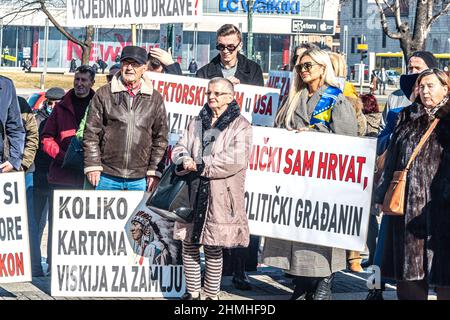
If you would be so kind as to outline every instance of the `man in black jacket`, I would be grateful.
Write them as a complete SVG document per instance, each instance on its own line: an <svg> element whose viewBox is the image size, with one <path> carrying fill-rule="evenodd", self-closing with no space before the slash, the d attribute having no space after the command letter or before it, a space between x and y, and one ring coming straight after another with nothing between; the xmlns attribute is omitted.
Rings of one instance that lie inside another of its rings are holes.
<svg viewBox="0 0 450 320"><path fill-rule="evenodd" d="M243 45L241 32L237 27L231 24L226 24L219 28L216 34L216 48L220 53L208 64L199 69L196 74L196 77L210 79L217 77L222 77L231 81L234 85L241 84L264 86L264 81L261 67L256 63L248 59L243 55L239 53ZM257 267L259 242L260 238L256 236L250 236L250 243L248 248L224 249L223 275L233 275L233 283L236 288L242 290L251 290L251 285L245 271L256 271Z"/></svg>
<svg viewBox="0 0 450 320"><path fill-rule="evenodd" d="M216 49L219 50L219 54L211 60L211 62L198 70L196 76L202 78L211 79L215 77L223 77L229 80L235 85L240 83L251 85L264 86L264 81L261 67L256 63L248 59L243 55L239 53L243 46L241 33L238 28L231 24L226 24L219 28L216 35Z"/></svg>

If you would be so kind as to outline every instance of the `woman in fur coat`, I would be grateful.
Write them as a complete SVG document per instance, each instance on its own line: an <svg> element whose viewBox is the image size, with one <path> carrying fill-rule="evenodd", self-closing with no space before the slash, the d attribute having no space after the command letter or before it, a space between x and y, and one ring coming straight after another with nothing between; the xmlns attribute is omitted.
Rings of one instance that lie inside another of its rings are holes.
<svg viewBox="0 0 450 320"><path fill-rule="evenodd" d="M414 161L407 176L404 216L390 216L385 240L382 261L382 276L398 280L397 293L400 300L427 300L429 286L436 286L437 299L450 299L450 104L449 100L450 82L448 76L438 69L428 69L417 75L410 75L401 77L417 77L415 92L415 103L401 111L397 125L389 145L385 167L380 183L375 193L375 202L382 204L394 171L404 169L419 141L435 118L441 119L438 124Z"/></svg>

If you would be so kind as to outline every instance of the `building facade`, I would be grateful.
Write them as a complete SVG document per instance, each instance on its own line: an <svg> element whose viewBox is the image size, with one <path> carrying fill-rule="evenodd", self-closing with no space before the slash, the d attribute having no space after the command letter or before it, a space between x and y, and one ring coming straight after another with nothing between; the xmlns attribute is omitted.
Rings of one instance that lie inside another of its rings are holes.
<svg viewBox="0 0 450 320"><path fill-rule="evenodd" d="M266 11L256 9L253 15L253 24L254 54L252 58L260 64L264 72L274 69L279 69L289 62L290 52L295 45L304 42L313 42L325 49L333 50L333 35L309 35L291 32L292 19L302 18L332 20L337 21L338 4L340 0L286 0L280 1L266 0L259 3L265 3ZM49 28L47 50L45 50L46 18L42 12L9 21L3 21L1 28L0 46L2 54L2 66L19 67L24 59L29 58L35 68L43 67L46 52L48 68L68 69L72 58L76 59L79 66L81 57L81 48L67 39L50 23ZM216 49L216 31L222 24L231 23L239 27L243 34L243 54L247 51L247 37L248 27L247 10L248 0L221 0L211 1L203 0L204 17L197 23L186 23L182 24L181 43L179 50L174 55L185 71L191 59L195 58L200 66L206 64L218 53ZM124 46L131 44L131 30L129 26L95 27L93 48L90 59L91 64L99 58L112 65ZM137 44L148 49L154 46L161 46L162 25L156 24L138 25ZM56 18L71 34L80 39L84 36L85 29L65 25L65 8L51 10ZM287 3L281 10L268 12L268 3Z"/></svg>
<svg viewBox="0 0 450 320"><path fill-rule="evenodd" d="M368 56L364 61L365 65L370 65L370 69L385 67L387 69L395 69L402 73L405 67L403 62L401 49L399 40L393 39L386 36L381 27L379 11L375 0L350 0L343 2L340 13L340 26L342 31L340 37L341 50L346 53L348 66L350 69L361 62L361 55L357 49L357 45L361 43L368 43ZM433 52L438 57L441 68L449 64L450 58L450 15L443 15L433 24L426 41L426 50ZM401 20L409 20L409 25L412 27L415 15L415 1L401 1ZM394 17L388 15L387 20L388 20L389 30L395 31L395 24Z"/></svg>

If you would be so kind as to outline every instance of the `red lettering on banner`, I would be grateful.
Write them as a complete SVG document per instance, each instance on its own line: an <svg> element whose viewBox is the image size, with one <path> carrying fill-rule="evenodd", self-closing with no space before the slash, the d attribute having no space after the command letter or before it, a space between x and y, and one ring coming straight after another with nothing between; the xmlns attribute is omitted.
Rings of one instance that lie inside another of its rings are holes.
<svg viewBox="0 0 450 320"><path fill-rule="evenodd" d="M355 169L354 165L355 165L354 157L352 156L350 159L349 165L347 171L346 178L345 176L345 181L348 182L349 180L353 180L351 181L354 182L356 181L355 176Z"/></svg>
<svg viewBox="0 0 450 320"><path fill-rule="evenodd" d="M329 164L327 178L329 180L336 180L336 172L335 172L337 165L337 155L331 152L329 160Z"/></svg>
<svg viewBox="0 0 450 320"><path fill-rule="evenodd" d="M317 178L320 178L325 179L326 175L328 158L328 153L319 152L319 158L318 169Z"/></svg>
<svg viewBox="0 0 450 320"><path fill-rule="evenodd" d="M339 155L339 180L342 181L343 181L345 170L348 159L349 156L347 154L342 161L342 155Z"/></svg>
<svg viewBox="0 0 450 320"><path fill-rule="evenodd" d="M254 113L258 113L262 115L272 115L272 96L268 96L266 95L262 96L258 94L255 95L253 111Z"/></svg>
<svg viewBox="0 0 450 320"><path fill-rule="evenodd" d="M313 173L315 152L313 151L311 152L307 151L297 150L295 155L295 159L293 161L290 157L294 155L294 149L288 149L285 156L285 161L287 165L283 170L284 173L293 175L295 174L299 176L305 176L307 173L311 178ZM301 160L303 155L303 161Z"/></svg>
<svg viewBox="0 0 450 320"><path fill-rule="evenodd" d="M4 254L0 254L0 278L3 277L8 277L19 276L24 275L24 271L23 254L22 252L18 253L14 253L14 256L12 253Z"/></svg>
<svg viewBox="0 0 450 320"><path fill-rule="evenodd" d="M202 86L191 85L178 83L174 82L167 82L160 80L157 85L156 89L162 96L165 102L173 102L181 104L195 105L203 108L205 96L204 94L206 89Z"/></svg>
<svg viewBox="0 0 450 320"><path fill-rule="evenodd" d="M361 156L357 157L357 161L359 166L358 165L358 170L357 183L361 183L361 179L362 169L363 166L366 162L366 157L362 157Z"/></svg>
<svg viewBox="0 0 450 320"><path fill-rule="evenodd" d="M285 149L285 154L282 147L268 146L269 138L264 136L263 140L264 144L262 145L253 144L252 148L250 152L248 169L256 171L280 173L280 168L282 169L282 173L286 175L293 175L307 177L315 177L319 179L362 184L364 190L368 184L368 177L363 177L363 166L367 163L367 158L362 156L354 156L323 152L319 152L316 158L316 151L306 150L296 150L291 148Z"/></svg>
<svg viewBox="0 0 450 320"><path fill-rule="evenodd" d="M240 92L235 92L235 99L238 105L240 106L240 110L242 110L243 104L244 94L243 92L239 93Z"/></svg>
<svg viewBox="0 0 450 320"><path fill-rule="evenodd" d="M304 154L304 158L302 172L302 176L305 176L307 170L308 172L309 170L309 177L312 177L314 165L314 161L315 153L313 150L310 155L308 151L305 151Z"/></svg>
<svg viewBox="0 0 450 320"><path fill-rule="evenodd" d="M292 162L290 158L294 152L292 148L291 150L290 147L286 152L285 158L285 162L287 165L283 170L284 174L290 174L292 165Z"/></svg>
<svg viewBox="0 0 450 320"><path fill-rule="evenodd" d="M249 166L250 170L254 170L272 172L279 173L280 171L282 156L283 148L279 147L253 145L250 153L250 157ZM264 143L267 144L270 138L264 138Z"/></svg>

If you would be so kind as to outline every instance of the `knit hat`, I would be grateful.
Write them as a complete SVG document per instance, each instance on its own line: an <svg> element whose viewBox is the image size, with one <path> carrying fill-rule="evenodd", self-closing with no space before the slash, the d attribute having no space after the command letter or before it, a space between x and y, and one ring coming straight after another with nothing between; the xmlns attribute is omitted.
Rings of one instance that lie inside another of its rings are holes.
<svg viewBox="0 0 450 320"><path fill-rule="evenodd" d="M45 94L45 97L50 100L60 100L64 97L65 93L64 89L63 89L59 87L53 87L49 89L48 89Z"/></svg>
<svg viewBox="0 0 450 320"><path fill-rule="evenodd" d="M436 68L438 68L438 64L436 59L432 53L428 51L416 51L409 57L408 61L413 57L417 57L422 59L425 63L429 69Z"/></svg>

